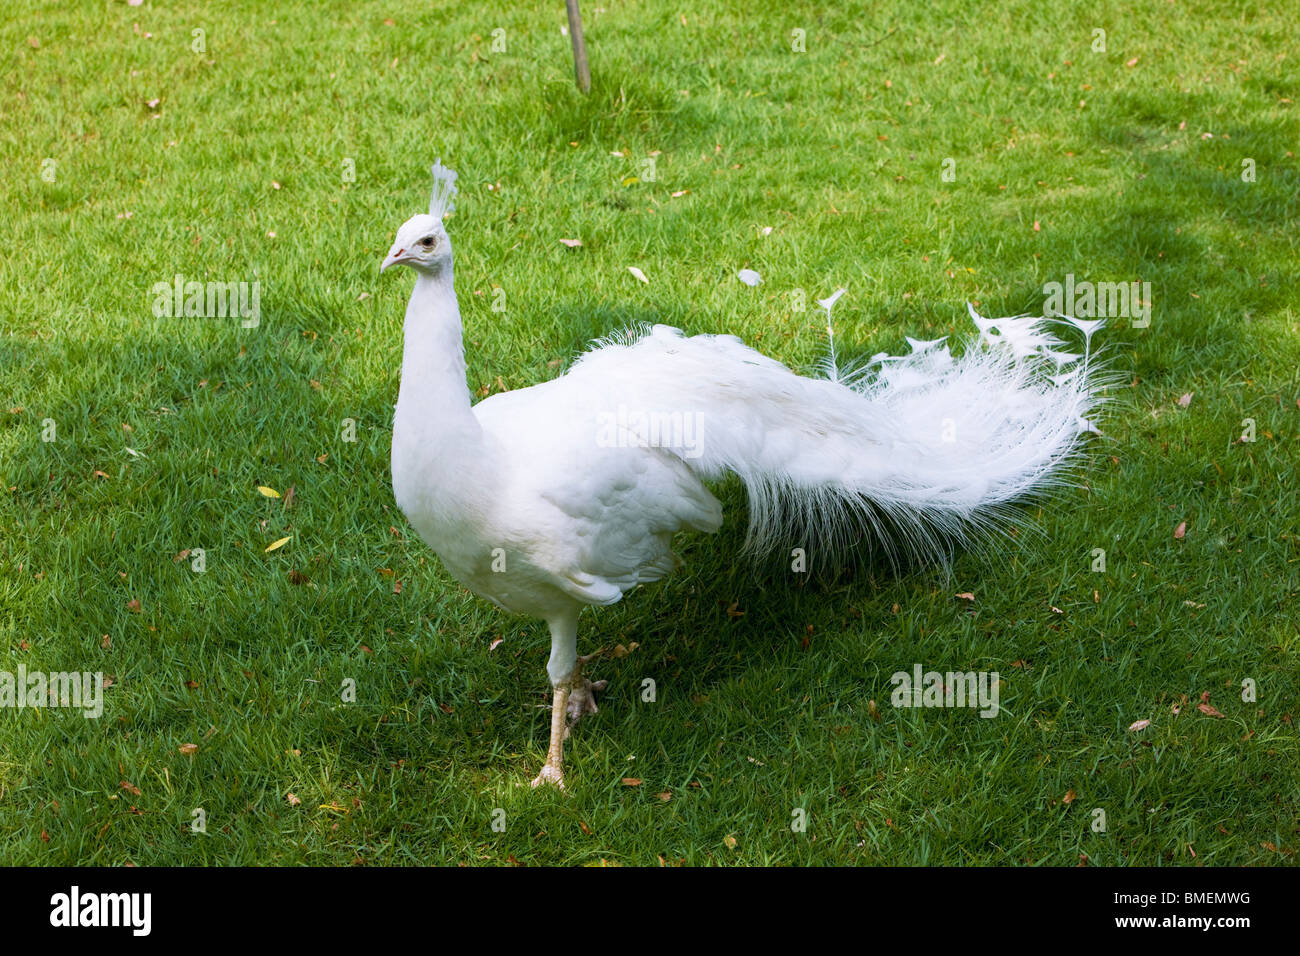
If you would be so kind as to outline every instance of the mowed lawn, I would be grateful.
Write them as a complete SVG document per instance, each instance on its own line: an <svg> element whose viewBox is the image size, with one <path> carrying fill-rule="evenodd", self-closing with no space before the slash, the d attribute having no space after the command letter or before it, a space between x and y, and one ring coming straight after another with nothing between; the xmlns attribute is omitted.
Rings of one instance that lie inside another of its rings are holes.
<svg viewBox="0 0 1300 956"><path fill-rule="evenodd" d="M0 260L0 671L99 671L108 683L99 720L69 709L0 709L0 862L11 864L764 864L1265 865L1294 863L1300 844L1300 571L1297 172L1300 27L1274 3L1041 1L763 7L737 2L586 4L594 89L576 93L562 5L373 2L171 3L19 3L0 23L0 185L8 248ZM825 318L813 301L846 286L835 312L840 357L905 350L904 337L966 336L966 301L993 315L1042 311L1046 282L1150 282L1150 325L1117 318L1098 337L1119 381L1071 488L1026 508L987 551L959 553L948 570L864 562L823 580L739 560L746 506L731 486L724 533L682 540L683 572L582 620L581 648L611 651L592 668L611 688L567 743L568 795L526 786L543 760L548 728L545 627L501 614L457 587L394 507L387 464L410 274L377 272L397 225L428 205L429 165L438 157L461 173L452 236L472 389L481 395L551 379L592 339L644 320L737 335L797 369L813 369L825 351ZM893 707L890 675L914 667L999 673L1002 713ZM183 280L260 283L260 319L156 317L153 286Z"/></svg>

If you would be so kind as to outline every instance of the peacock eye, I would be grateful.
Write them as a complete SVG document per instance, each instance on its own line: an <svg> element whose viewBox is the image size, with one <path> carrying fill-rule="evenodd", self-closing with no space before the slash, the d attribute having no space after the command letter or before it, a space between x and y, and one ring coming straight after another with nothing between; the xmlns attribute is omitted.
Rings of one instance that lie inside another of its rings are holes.
<svg viewBox="0 0 1300 956"><path fill-rule="evenodd" d="M429 236L420 240L420 245L427 249L432 249L436 243L436 237Z"/></svg>

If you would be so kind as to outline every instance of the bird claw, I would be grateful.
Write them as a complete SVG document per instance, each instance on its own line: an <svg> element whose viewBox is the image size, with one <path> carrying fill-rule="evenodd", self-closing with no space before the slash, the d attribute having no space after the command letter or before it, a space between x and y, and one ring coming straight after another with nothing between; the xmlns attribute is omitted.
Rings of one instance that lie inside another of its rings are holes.
<svg viewBox="0 0 1300 956"><path fill-rule="evenodd" d="M608 682L604 680L593 682L588 680L584 677L579 677L570 693L566 708L567 721L566 730L574 724L585 715L597 713L598 709L595 698L596 693L604 690Z"/></svg>
<svg viewBox="0 0 1300 956"><path fill-rule="evenodd" d="M562 772L560 768L547 762L542 768L537 777L532 780L531 785L534 789L544 783L549 783L553 784L562 791L565 791Z"/></svg>

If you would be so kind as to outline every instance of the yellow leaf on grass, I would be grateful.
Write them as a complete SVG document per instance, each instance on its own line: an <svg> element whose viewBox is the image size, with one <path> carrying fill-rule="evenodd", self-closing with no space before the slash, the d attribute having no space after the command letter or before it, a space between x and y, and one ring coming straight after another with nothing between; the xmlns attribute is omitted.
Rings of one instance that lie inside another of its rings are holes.
<svg viewBox="0 0 1300 956"><path fill-rule="evenodd" d="M286 536L272 543L264 549L264 553L273 551L279 549L290 541L292 536Z"/></svg>
<svg viewBox="0 0 1300 956"><path fill-rule="evenodd" d="M271 498L281 498L279 492L272 488L265 486L258 486L257 489L263 496Z"/></svg>

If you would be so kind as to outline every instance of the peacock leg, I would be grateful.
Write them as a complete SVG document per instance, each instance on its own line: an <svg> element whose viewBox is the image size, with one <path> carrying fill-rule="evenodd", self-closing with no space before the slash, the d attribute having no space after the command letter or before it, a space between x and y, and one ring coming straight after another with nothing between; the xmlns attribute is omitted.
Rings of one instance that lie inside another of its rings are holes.
<svg viewBox="0 0 1300 956"><path fill-rule="evenodd" d="M562 765L564 740L567 735L566 717L567 705L570 693L567 681L563 681L555 686L554 693L549 745L545 763L539 774L531 783L535 788L544 782L550 782L563 789Z"/></svg>
<svg viewBox="0 0 1300 956"><path fill-rule="evenodd" d="M562 765L564 741L567 735L566 718L574 677L581 679L582 664L577 655L577 625L579 608L575 607L547 620L553 642L547 668L554 692L549 744L545 763L540 773L531 783L534 788L544 782L553 783L563 789Z"/></svg>
<svg viewBox="0 0 1300 956"><path fill-rule="evenodd" d="M569 727L584 715L596 712L595 693L606 688L607 681L590 682L583 674L584 665L596 655L577 657L576 640L578 610L574 610L548 622L552 637L552 649L547 668L553 687L553 706L551 718L550 739L546 761L540 773L531 783L535 787L544 782L551 782L563 789L563 744L569 733Z"/></svg>

